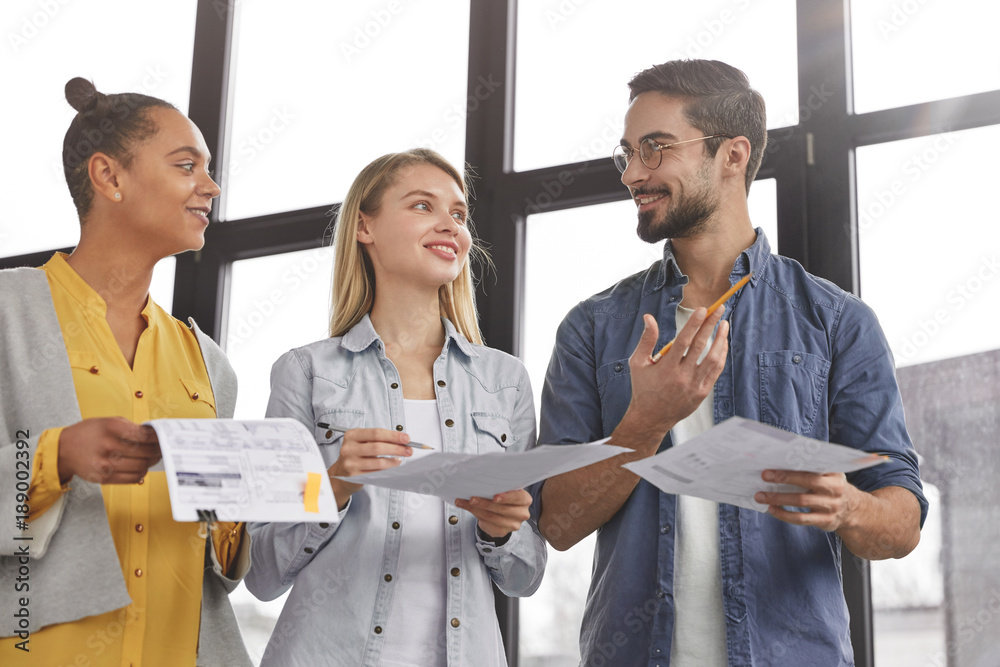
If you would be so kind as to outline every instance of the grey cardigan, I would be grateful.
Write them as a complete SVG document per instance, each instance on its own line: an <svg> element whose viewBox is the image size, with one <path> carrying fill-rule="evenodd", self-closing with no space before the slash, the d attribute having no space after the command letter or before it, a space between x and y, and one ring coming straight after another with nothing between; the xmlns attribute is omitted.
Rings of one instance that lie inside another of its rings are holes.
<svg viewBox="0 0 1000 667"><path fill-rule="evenodd" d="M52 624L69 622L124 607L130 603L107 518L100 486L77 477L59 501L24 531L18 529L16 492L24 487L26 469L30 473L39 435L46 429L74 424L81 420L69 360L44 271L26 268L0 271L0 592L0 617L8 620L0 625L0 636L12 636L16 629L10 620L20 607L19 598L28 598L30 633ZM247 533L241 543L237 579L227 579L216 559L211 540L206 539L205 567L215 575L204 575L197 665L251 665L228 596L249 567L250 537ZM235 409L236 375L220 348L191 321L209 374L219 418L231 418ZM17 449L18 439L28 444ZM28 558L19 555L27 547ZM17 456L26 449L29 457Z"/></svg>

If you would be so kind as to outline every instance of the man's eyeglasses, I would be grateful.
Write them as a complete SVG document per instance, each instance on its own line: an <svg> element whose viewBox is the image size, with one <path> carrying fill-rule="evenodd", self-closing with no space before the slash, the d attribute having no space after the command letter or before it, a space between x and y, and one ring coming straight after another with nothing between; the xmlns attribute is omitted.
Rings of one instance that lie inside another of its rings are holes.
<svg viewBox="0 0 1000 667"><path fill-rule="evenodd" d="M662 151L678 145L720 137L733 138L728 135L719 134L665 144L660 143L651 138L647 138L639 143L639 156L645 166L652 170L658 169L662 159ZM620 172L624 173L634 153L634 149L630 146L618 145L613 152L613 161Z"/></svg>

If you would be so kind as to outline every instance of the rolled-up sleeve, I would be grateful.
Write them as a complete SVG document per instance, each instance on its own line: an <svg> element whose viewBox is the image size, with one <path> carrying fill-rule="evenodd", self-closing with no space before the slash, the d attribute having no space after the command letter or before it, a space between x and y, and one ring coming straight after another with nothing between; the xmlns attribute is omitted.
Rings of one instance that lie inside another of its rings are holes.
<svg viewBox="0 0 1000 667"><path fill-rule="evenodd" d="M896 486L908 489L916 496L920 505L922 526L928 510L928 503L923 493L916 453L906 429L902 401L895 375L892 353L873 311L856 297L848 296L834 338L834 362L831 366L829 382L830 420L830 441L887 456L889 460L879 465L849 474L847 479L860 489L869 492L889 486Z"/></svg>

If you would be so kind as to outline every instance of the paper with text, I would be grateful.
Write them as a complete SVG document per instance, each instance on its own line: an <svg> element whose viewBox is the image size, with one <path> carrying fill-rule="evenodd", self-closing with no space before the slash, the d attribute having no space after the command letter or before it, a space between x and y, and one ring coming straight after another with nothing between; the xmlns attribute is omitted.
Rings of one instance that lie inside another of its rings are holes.
<svg viewBox="0 0 1000 667"><path fill-rule="evenodd" d="M799 492L801 488L794 485L767 483L760 476L765 469L804 471L817 473L850 472L873 466L885 461L885 457L853 448L813 439L739 417L732 417L698 436L649 458L622 465L667 493L688 495L765 512L768 506L757 502L752 498L756 492Z"/></svg>
<svg viewBox="0 0 1000 667"><path fill-rule="evenodd" d="M579 445L544 445L522 452L500 452L481 454L467 454L432 452L394 468L339 479L354 483L371 485L434 496L451 503L457 498L468 499L474 496L489 498L498 493L524 488L538 481L583 467L632 450L617 446L604 444L608 439Z"/></svg>
<svg viewBox="0 0 1000 667"><path fill-rule="evenodd" d="M305 426L292 419L240 420L194 419L159 419L148 422L157 432L166 475L173 516L176 521L199 521L198 510L214 510L219 521L336 522L339 514L323 460L313 436ZM310 495L306 495L310 474L314 472L313 482Z"/></svg>

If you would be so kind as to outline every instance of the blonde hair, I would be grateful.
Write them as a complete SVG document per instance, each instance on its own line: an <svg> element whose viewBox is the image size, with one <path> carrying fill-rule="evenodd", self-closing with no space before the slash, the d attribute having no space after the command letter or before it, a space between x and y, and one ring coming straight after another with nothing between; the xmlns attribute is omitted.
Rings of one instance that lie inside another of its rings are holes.
<svg viewBox="0 0 1000 667"><path fill-rule="evenodd" d="M400 170L413 164L426 163L439 168L454 179L468 202L469 188L463 175L443 157L432 149L418 148L385 155L367 165L354 180L338 213L334 235L335 249L330 337L343 336L372 309L375 293L375 274L370 260L356 236L361 213L375 216L381 207L384 193L393 183ZM478 244L473 233L473 245L458 276L450 283L441 286L438 291L440 310L470 342L483 344L475 301L475 289L470 263L472 256L491 264L489 256Z"/></svg>

